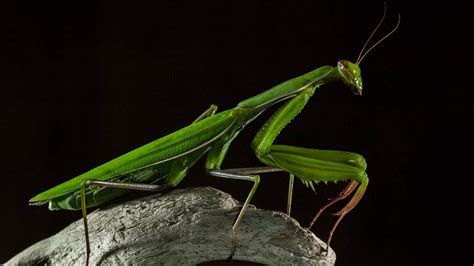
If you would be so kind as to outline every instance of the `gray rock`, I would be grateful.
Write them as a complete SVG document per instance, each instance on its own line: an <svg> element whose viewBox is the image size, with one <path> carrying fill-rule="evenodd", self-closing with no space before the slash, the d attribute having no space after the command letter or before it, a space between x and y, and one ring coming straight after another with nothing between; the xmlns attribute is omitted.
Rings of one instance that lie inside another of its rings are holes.
<svg viewBox="0 0 474 266"><path fill-rule="evenodd" d="M231 227L241 205L228 194L208 187L175 190L163 195L155 195L96 210L88 215L91 246L91 265L100 264L109 265L189 265L218 260L226 260L230 252ZM321 256L322 246L326 245L311 232L303 228L292 218L281 212L256 209L251 205L244 217L237 233L237 249L233 259L275 265L335 265L335 253L330 249L326 256ZM83 265L85 261L84 229L81 220L74 222L55 235L35 244L13 257L6 265L25 265L38 264L69 265L74 264Z"/></svg>

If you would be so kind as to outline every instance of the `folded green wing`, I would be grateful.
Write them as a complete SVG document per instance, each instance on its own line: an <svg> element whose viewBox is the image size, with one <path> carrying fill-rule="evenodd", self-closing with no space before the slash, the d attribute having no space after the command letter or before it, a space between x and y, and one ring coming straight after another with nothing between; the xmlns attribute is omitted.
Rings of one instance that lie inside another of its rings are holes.
<svg viewBox="0 0 474 266"><path fill-rule="evenodd" d="M231 125L233 120L231 113L232 110L228 110L205 119L199 122L190 125L170 134L138 148L127 153L56 186L33 197L29 202L47 201L52 199L78 190L84 180L92 179L99 180L108 180L114 177L164 161L178 156L201 145L213 145L209 141L217 136Z"/></svg>

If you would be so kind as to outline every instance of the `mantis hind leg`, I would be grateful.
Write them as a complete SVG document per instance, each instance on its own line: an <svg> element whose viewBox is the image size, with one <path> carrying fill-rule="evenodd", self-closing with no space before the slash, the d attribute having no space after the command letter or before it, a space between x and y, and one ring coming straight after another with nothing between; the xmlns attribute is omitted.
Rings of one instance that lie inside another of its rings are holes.
<svg viewBox="0 0 474 266"><path fill-rule="evenodd" d="M205 151L199 151L189 155L182 159L175 162L172 166L164 185L136 183L129 183L95 180L90 179L82 182L80 192L81 209L82 213L84 227L86 246L86 265L89 265L90 253L90 245L88 224L87 217L86 191L86 187L92 185L102 187L107 187L132 190L136 190L158 192L165 190L178 184L184 177L189 169L196 160L200 158ZM196 123L215 114L218 107L213 104L196 118L192 123Z"/></svg>
<svg viewBox="0 0 474 266"><path fill-rule="evenodd" d="M195 123L201 121L201 120L211 116L214 115L218 108L217 105L212 104L208 109L207 109L192 122Z"/></svg>
<svg viewBox="0 0 474 266"><path fill-rule="evenodd" d="M110 187L114 188L135 190L148 191L159 192L165 190L171 186L165 185L144 184L138 183L133 183L113 182L109 181L93 180L90 179L83 182L82 181L80 195L81 193L81 208L83 219L84 230L85 234L86 248L86 265L89 265L90 251L90 245L88 225L87 218L86 191L86 187L91 185L103 187Z"/></svg>

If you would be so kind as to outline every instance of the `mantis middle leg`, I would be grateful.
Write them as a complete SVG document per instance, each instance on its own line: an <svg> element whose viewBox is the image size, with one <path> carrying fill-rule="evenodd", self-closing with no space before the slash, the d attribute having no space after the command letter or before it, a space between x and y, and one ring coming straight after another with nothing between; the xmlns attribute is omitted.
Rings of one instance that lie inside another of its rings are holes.
<svg viewBox="0 0 474 266"><path fill-rule="evenodd" d="M229 256L230 260L233 256L236 249L236 240L237 232L238 228L251 200L256 191L260 181L260 177L258 174L282 171L281 169L269 167L252 167L250 168L240 168L220 170L216 169L212 170L209 170L209 174L213 176L232 179L250 181L254 183L251 190L248 195L232 227L231 244L231 252Z"/></svg>
<svg viewBox="0 0 474 266"><path fill-rule="evenodd" d="M257 167L245 168L223 169L221 171L220 167L224 159L230 144L234 138L227 138L229 139L224 139L214 145L208 155L206 163L206 168L209 174L209 175L219 177L253 182L253 185L232 227L231 242L231 251L228 259L232 258L236 250L236 240L238 228L241 222L249 204L258 187L260 180L259 174L282 171L282 169L271 167Z"/></svg>

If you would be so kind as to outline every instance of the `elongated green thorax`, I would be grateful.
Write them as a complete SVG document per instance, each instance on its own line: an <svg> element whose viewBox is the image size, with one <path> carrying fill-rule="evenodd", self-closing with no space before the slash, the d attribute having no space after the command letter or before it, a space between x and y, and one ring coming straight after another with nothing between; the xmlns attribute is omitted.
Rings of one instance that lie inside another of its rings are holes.
<svg viewBox="0 0 474 266"><path fill-rule="evenodd" d="M328 66L323 66L298 77L289 80L277 85L266 91L239 103L237 107L244 108L269 108L267 107L282 100L296 96L300 92L309 87L313 87L316 88L324 84L340 81L346 85L357 95L361 95L363 87L362 82L361 71L358 65L346 60L339 60L336 67Z"/></svg>
<svg viewBox="0 0 474 266"><path fill-rule="evenodd" d="M281 100L295 95L310 86L316 87L328 82L338 79L338 74L334 67L328 66L323 66L301 76L289 80L275 86L268 90L253 97L243 101L238 104L238 107L245 108L256 108L267 105L271 105Z"/></svg>

